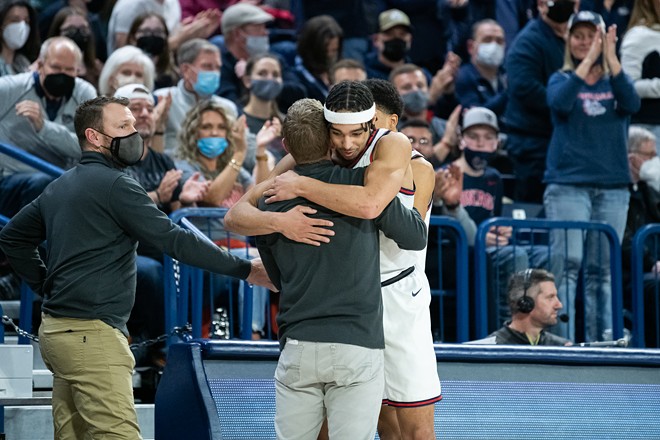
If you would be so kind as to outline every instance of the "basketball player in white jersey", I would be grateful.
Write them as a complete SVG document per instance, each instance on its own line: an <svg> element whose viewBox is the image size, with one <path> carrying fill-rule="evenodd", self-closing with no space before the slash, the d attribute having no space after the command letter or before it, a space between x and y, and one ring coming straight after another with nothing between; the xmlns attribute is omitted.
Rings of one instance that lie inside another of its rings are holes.
<svg viewBox="0 0 660 440"><path fill-rule="evenodd" d="M314 244L328 241L327 223L301 221L302 211L288 219L278 218L252 207L261 194L271 195L273 201L302 197L344 214L364 218L375 218L398 193L412 209L415 185L410 165L411 147L409 140L403 135L373 128L375 105L370 91L363 83L343 82L334 86L327 99L325 108L335 160L344 166L368 165L364 186L329 185L288 172L254 188L225 217L226 227L242 234L253 235L279 232L290 238ZM423 269L417 269L424 256L400 256L391 248L393 258L384 263L381 251L381 279L384 285L383 292L384 311L390 309L389 317L384 320L386 336L386 376L385 403L395 408L402 438L435 438L433 427L433 404L441 399L440 388L430 326L429 304L430 292ZM433 187L432 183L429 188L424 187L426 201L416 203L422 206L425 218ZM290 169L291 165L284 160L277 166L281 169ZM296 230L285 223L289 220L305 230ZM399 438L397 431L389 438Z"/></svg>

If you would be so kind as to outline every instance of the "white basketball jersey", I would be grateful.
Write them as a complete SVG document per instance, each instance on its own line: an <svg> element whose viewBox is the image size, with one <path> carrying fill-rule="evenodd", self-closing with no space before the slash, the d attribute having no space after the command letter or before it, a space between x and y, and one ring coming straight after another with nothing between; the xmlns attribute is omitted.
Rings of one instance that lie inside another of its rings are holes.
<svg viewBox="0 0 660 440"><path fill-rule="evenodd" d="M419 251L409 251L400 249L396 243L380 232L380 262L381 282L388 280L394 277L412 266L415 266L415 272L420 271L424 274L426 249ZM377 129L372 135L368 141L368 145L353 167L354 168L366 167L372 163L377 143L380 138L389 133L389 130L381 129ZM411 189L401 188L397 195L400 202L408 209L413 209L415 189ZM428 229L430 217L430 209L425 220ZM419 154L413 150L412 156Z"/></svg>

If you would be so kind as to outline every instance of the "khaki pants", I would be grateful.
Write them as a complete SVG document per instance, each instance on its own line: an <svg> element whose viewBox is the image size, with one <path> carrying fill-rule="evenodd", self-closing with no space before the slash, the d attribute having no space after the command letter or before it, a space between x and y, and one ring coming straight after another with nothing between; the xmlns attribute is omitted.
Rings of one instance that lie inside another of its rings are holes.
<svg viewBox="0 0 660 440"><path fill-rule="evenodd" d="M42 324L39 330L40 350L46 366L54 373L52 407L55 439L141 439L134 403L132 385L132 372L135 362L125 336L118 330L98 320L86 320L67 318L58 318L42 313Z"/></svg>

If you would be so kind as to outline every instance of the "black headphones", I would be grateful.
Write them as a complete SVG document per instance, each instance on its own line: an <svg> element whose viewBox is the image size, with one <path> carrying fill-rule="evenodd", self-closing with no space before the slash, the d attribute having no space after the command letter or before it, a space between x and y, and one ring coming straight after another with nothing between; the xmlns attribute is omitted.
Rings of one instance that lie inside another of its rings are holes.
<svg viewBox="0 0 660 440"><path fill-rule="evenodd" d="M517 300L516 306L519 312L524 313L529 313L533 310L535 306L535 302L533 298L527 295L527 291L531 284L531 276L533 272L533 269L529 268L524 271L524 280L523 284L524 292L522 296Z"/></svg>

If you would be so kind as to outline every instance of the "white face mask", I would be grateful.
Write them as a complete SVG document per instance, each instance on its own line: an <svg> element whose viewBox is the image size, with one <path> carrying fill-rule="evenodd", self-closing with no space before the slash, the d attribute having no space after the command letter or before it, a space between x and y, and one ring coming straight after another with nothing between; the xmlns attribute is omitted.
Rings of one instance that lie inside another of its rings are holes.
<svg viewBox="0 0 660 440"><path fill-rule="evenodd" d="M477 53L477 61L482 64L487 66L496 67L501 66L504 59L504 46L494 42L489 43L483 43L478 46Z"/></svg>
<svg viewBox="0 0 660 440"><path fill-rule="evenodd" d="M3 34L2 34L4 43L9 49L14 50L18 50L24 46L29 36L30 32L30 26L24 21L20 21L22 22L11 23L4 27Z"/></svg>
<svg viewBox="0 0 660 440"><path fill-rule="evenodd" d="M646 183L660 193L660 157L656 157L653 158L646 161L641 165L639 173L640 180L645 181Z"/></svg>
<svg viewBox="0 0 660 440"><path fill-rule="evenodd" d="M116 89L117 89L125 85L132 84L143 84L144 82L143 78L140 78L135 75L125 75L118 72L115 76Z"/></svg>

